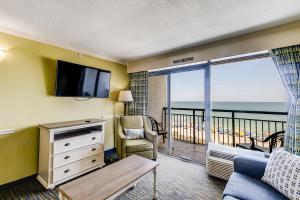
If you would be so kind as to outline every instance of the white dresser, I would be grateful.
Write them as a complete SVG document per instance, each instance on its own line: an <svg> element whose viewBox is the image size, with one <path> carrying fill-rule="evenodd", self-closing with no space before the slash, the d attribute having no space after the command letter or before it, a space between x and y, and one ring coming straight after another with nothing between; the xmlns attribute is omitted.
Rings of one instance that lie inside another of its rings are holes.
<svg viewBox="0 0 300 200"><path fill-rule="evenodd" d="M95 169L104 166L104 130L105 120L89 119L87 120L82 120L66 122L46 124L40 125L39 164L38 174L37 178L45 188L52 188L57 185L71 179Z"/></svg>

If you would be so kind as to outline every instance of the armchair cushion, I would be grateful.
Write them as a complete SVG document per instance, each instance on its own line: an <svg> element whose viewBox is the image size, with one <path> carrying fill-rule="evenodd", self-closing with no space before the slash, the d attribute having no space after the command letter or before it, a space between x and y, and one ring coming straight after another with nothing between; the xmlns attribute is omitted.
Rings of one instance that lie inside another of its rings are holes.
<svg viewBox="0 0 300 200"><path fill-rule="evenodd" d="M153 143L152 143L149 141L145 139L138 139L136 140L126 140L126 152L131 153L140 152L144 151L153 150Z"/></svg>
<svg viewBox="0 0 300 200"><path fill-rule="evenodd" d="M132 153L128 153L127 154L126 153L127 157L132 155L135 154L133 155L137 155L150 159L155 159L154 155L153 154L153 150L150 150L146 151Z"/></svg>
<svg viewBox="0 0 300 200"><path fill-rule="evenodd" d="M124 129L144 129L143 118L142 116L124 116L120 118L121 127Z"/></svg>

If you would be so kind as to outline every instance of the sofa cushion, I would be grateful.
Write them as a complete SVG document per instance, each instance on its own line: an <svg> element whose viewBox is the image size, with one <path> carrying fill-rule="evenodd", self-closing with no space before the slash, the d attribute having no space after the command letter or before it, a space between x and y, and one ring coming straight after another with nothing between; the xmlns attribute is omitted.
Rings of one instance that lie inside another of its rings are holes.
<svg viewBox="0 0 300 200"><path fill-rule="evenodd" d="M263 182L258 179L252 178L248 176L238 173L234 172L230 177L230 178L226 186L223 194L224 196L229 195L238 199L249 200L256 200L260 199L267 200L287 200L289 199L269 185Z"/></svg>
<svg viewBox="0 0 300 200"><path fill-rule="evenodd" d="M227 195L222 199L225 200L238 200L238 199L229 195Z"/></svg>
<svg viewBox="0 0 300 200"><path fill-rule="evenodd" d="M300 200L300 157L292 154L283 150L278 151L274 151L271 155L267 164L264 175L262 178L263 181L269 184L288 197L293 200Z"/></svg>
<svg viewBox="0 0 300 200"><path fill-rule="evenodd" d="M131 153L144 151L153 150L153 143L152 143L149 141L145 139L140 139L136 140L126 140L126 152Z"/></svg>
<svg viewBox="0 0 300 200"><path fill-rule="evenodd" d="M260 179L263 177L268 160L264 158L258 158L250 156L238 156L234 158L234 172L237 172L241 174L246 175L253 178L261 180Z"/></svg>

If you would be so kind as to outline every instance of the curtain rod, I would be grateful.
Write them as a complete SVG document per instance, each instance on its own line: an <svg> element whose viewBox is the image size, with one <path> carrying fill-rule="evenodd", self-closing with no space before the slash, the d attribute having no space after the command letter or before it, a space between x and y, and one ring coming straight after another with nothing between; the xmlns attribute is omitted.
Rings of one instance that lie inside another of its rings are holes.
<svg viewBox="0 0 300 200"><path fill-rule="evenodd" d="M195 64L191 63L191 65L183 66L177 66L179 67L174 66L172 67L159 70L149 71L149 76L155 76L164 75L172 73L176 73L183 72L198 70L202 69L209 64L212 65L218 65L231 63L245 61L250 60L263 58L270 57L269 53L266 51L262 51L264 52L256 53L251 55L247 54L248 55L242 55L235 57L230 57L217 59L209 60L205 62L202 62L198 64Z"/></svg>
<svg viewBox="0 0 300 200"><path fill-rule="evenodd" d="M211 63L211 65L215 65L224 64L230 63L243 61L256 59L269 57L270 56L268 52L264 52L262 53L250 55L247 55L234 58L230 58L218 59L213 60L209 63Z"/></svg>
<svg viewBox="0 0 300 200"><path fill-rule="evenodd" d="M206 63L197 64L193 64L185 66L178 67L167 69L158 70L152 71L149 72L149 76L155 76L166 75L176 73L186 72L198 70L204 69L208 66L208 62L204 62Z"/></svg>

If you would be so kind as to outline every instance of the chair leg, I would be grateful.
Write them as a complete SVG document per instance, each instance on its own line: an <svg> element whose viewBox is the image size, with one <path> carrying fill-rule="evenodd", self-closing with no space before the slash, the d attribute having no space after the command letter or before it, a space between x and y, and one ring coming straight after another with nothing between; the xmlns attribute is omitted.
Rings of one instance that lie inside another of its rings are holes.
<svg viewBox="0 0 300 200"><path fill-rule="evenodd" d="M163 143L165 143L165 134L163 134Z"/></svg>

